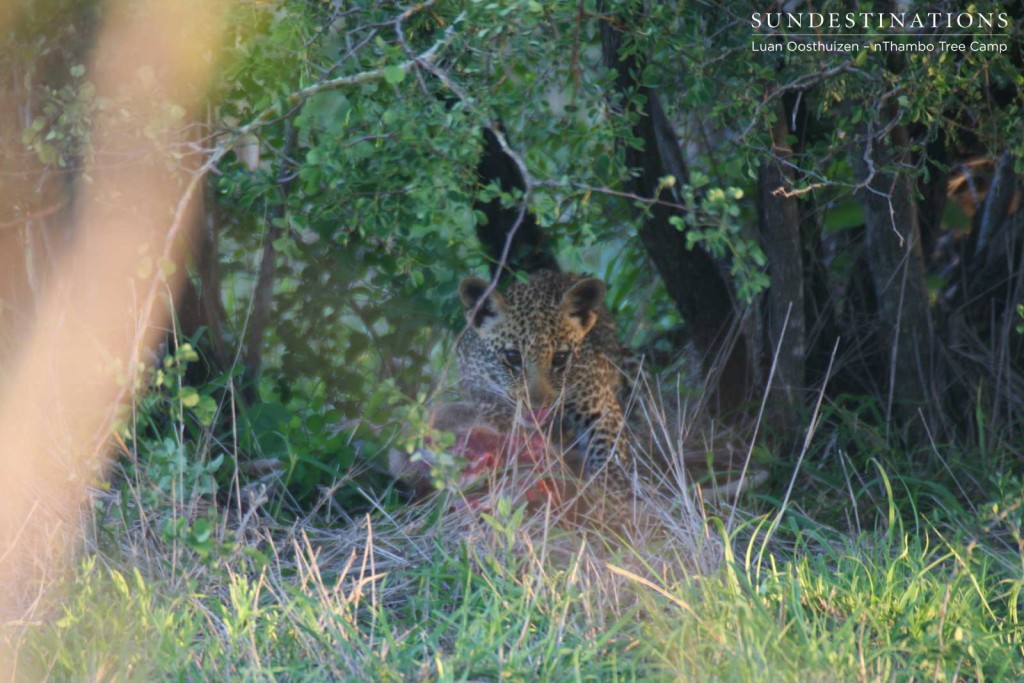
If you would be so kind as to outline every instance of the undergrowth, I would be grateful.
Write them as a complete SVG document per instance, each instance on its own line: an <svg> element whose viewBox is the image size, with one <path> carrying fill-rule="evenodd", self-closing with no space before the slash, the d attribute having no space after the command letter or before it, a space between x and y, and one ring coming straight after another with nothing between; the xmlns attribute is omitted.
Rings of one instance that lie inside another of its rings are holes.
<svg viewBox="0 0 1024 683"><path fill-rule="evenodd" d="M251 520L239 535L230 521L215 532L231 542L204 558L190 548L152 539L143 529L124 530L124 547L88 553L52 601L29 622L6 631L19 645L18 671L28 680L525 680L1010 680L1024 676L1024 635L1019 620L1022 566L1010 532L993 528L989 536L976 536L947 524L870 530L855 536L795 516L783 525L786 544L765 540L767 516L749 518L728 537L730 552L718 572L702 576L679 571L670 549L605 546L599 537L545 526L542 519L494 517L515 528L497 528L463 516L439 515L441 503L395 516L369 516L346 527L322 519L282 528L269 519Z"/></svg>
<svg viewBox="0 0 1024 683"><path fill-rule="evenodd" d="M9 665L17 680L381 680L385 681L576 680L716 680L739 681L1010 680L1024 678L1024 629L1021 624L1023 486L1013 472L1022 455L991 430L984 445L935 444L927 453L906 453L888 446L882 435L833 404L815 417L818 431L797 470L790 455L776 453L778 478L743 497L738 505L697 501L686 486L673 494L679 506L651 533L637 537L560 522L550 510L527 510L500 489L483 515L447 492L415 505L400 505L395 490L373 493L352 469L313 492L297 496L287 468L243 461L229 434L219 416L237 414L228 397L213 407L214 393L188 391L185 382L188 349L172 356L122 432L122 454L104 490L97 491L78 562L69 573L50 576L23 613L0 630ZM299 423L291 424L292 436L312 439Z"/></svg>

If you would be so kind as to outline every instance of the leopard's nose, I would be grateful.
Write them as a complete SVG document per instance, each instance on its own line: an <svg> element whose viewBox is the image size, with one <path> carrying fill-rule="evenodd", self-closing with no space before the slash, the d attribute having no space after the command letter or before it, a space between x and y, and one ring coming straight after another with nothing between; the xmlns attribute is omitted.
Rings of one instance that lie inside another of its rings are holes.
<svg viewBox="0 0 1024 683"><path fill-rule="evenodd" d="M554 397L554 392L550 384L542 379L537 381L530 382L528 386L528 393L529 409L536 411L546 408L550 405Z"/></svg>

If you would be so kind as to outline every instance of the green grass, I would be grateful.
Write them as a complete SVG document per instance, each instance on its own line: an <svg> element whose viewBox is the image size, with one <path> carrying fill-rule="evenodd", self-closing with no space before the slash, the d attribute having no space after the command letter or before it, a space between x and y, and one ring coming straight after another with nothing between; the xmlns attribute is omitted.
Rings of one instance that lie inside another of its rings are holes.
<svg viewBox="0 0 1024 683"><path fill-rule="evenodd" d="M657 627L669 631L667 669L690 678L721 680L760 680L769 671L771 680L880 680L901 679L954 680L961 676L976 680L1009 680L1022 675L1020 626L1009 607L1016 601L1019 583L997 569L995 559L955 542L932 542L919 538L898 539L871 535L852 542L818 537L838 543L829 546L801 541L794 549L796 558L788 562L771 561L760 571L728 571L726 584L703 592L701 620L663 620Z"/></svg>
<svg viewBox="0 0 1024 683"><path fill-rule="evenodd" d="M164 540L140 524L119 529L117 546L91 550L30 617L7 626L3 632L22 680L596 680L858 681L863 680L1010 680L1024 678L1024 635L1019 618L1023 580L1018 536L997 517L987 526L965 516L962 529L945 520L941 529L888 495L873 530L856 535L813 522L793 509L768 539L773 514L749 517L725 539L725 559L715 573L694 574L685 548L672 536L634 545L555 526L538 517L496 513L490 524L465 513L440 516L430 506L391 517L379 514L351 524L309 521L283 528L268 518L220 513L216 549L204 559L185 543Z"/></svg>
<svg viewBox="0 0 1024 683"><path fill-rule="evenodd" d="M794 473L792 458L777 457L780 476L732 509L701 508L685 489L665 498L643 496L638 525L630 537L564 524L509 503L510 485L493 482L488 515L451 507L446 499L404 508L375 500L370 513L350 520L326 498L315 512L290 506L279 480L232 481L235 502L223 509L213 504L215 439L176 439L163 460L140 448L94 499L93 516L75 567L26 595L23 612L0 627L0 661L21 680L185 681L338 680L405 681L889 681L1024 680L1024 630L1020 621L1024 580L1024 485L1012 473L1022 460L1012 439L969 447L935 446L925 455L888 450L876 430L831 416ZM155 428L153 444L166 441Z"/></svg>

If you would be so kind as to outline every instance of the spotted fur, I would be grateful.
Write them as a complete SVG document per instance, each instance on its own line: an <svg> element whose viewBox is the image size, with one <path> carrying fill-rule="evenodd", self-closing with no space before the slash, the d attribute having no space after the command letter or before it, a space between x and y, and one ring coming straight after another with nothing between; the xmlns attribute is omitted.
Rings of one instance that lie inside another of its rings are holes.
<svg viewBox="0 0 1024 683"><path fill-rule="evenodd" d="M583 476L594 477L611 459L625 465L629 451L622 440L623 414L619 396L624 381L619 369L624 355L610 316L604 304L605 286L598 279L544 271L533 274L528 281L513 284L503 293L487 293L488 282L478 278L465 278L460 285L460 295L469 325L458 346L458 361L463 389L490 421L509 429L517 419L550 413L556 416L564 439L583 454Z"/></svg>

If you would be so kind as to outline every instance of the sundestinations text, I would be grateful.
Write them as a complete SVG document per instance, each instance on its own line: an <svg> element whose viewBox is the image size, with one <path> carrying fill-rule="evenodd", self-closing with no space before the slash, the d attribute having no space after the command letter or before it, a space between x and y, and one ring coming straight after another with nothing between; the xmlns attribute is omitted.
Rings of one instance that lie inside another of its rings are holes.
<svg viewBox="0 0 1024 683"><path fill-rule="evenodd" d="M804 12L800 13L780 12L756 12L751 14L751 28L756 29L854 29L876 30L893 29L990 29L1008 29L1012 23L1005 12L989 13L962 12L958 13L942 12L845 12Z"/></svg>

